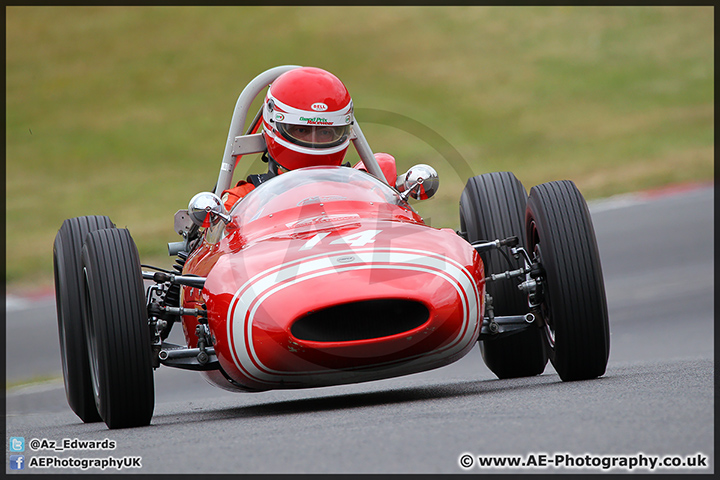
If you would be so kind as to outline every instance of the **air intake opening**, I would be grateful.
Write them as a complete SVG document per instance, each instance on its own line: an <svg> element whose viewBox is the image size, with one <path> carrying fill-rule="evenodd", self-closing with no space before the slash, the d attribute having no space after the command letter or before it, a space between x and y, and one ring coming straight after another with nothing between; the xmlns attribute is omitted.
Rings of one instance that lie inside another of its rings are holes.
<svg viewBox="0 0 720 480"><path fill-rule="evenodd" d="M429 319L429 311L425 305L417 301L402 299L376 299L343 304L312 312L297 320L291 327L291 334L296 338L301 340L321 342L338 342L362 340L385 337L405 332L417 328Z"/></svg>

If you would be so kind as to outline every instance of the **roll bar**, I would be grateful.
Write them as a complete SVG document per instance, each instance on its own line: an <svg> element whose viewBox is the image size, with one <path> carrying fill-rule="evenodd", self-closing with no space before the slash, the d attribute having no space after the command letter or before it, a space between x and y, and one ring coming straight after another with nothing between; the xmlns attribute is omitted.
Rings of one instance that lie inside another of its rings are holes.
<svg viewBox="0 0 720 480"><path fill-rule="evenodd" d="M215 189L215 193L219 194L230 187L235 167L235 156L262 152L267 149L263 134L243 134L249 108L259 93L278 77L285 72L301 67L294 65L286 65L272 68L260 74L250 81L238 97L231 121L218 179ZM351 140L368 171L380 180L387 183L384 175L356 119L352 126Z"/></svg>

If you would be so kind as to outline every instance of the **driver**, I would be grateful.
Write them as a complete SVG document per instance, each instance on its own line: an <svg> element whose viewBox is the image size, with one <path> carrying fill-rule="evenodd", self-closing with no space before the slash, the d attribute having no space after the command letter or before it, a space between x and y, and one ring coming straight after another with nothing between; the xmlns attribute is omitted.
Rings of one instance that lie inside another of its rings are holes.
<svg viewBox="0 0 720 480"><path fill-rule="evenodd" d="M234 188L223 191L222 198L227 210L259 184L288 171L310 166L341 166L350 143L351 127L354 121L352 99L346 87L336 76L322 69L311 67L302 67L283 73L269 86L262 108L263 135L268 149L263 158L268 164L268 173L248 176L247 181L239 181ZM390 154L376 153L376 157L389 183L394 186L396 178L395 160ZM367 170L360 161L354 168Z"/></svg>

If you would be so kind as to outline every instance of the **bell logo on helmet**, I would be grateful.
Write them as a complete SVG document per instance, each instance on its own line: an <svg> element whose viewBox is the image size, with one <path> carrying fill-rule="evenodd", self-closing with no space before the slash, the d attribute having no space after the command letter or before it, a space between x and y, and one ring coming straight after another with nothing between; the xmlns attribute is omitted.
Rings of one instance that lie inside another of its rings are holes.
<svg viewBox="0 0 720 480"><path fill-rule="evenodd" d="M328 107L325 103L319 102L318 102L311 105L311 109L318 112L325 111L329 108Z"/></svg>

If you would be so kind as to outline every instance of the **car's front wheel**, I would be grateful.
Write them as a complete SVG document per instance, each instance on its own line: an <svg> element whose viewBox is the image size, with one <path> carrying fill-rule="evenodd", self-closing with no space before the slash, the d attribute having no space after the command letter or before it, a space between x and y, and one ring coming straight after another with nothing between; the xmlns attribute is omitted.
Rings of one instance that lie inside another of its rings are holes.
<svg viewBox="0 0 720 480"><path fill-rule="evenodd" d="M62 369L67 399L71 409L86 423L101 421L95 406L82 315L82 307L84 300L84 280L82 275L81 254L87 232L115 227L107 216L84 216L65 220L56 235L53 248L54 283Z"/></svg>
<svg viewBox="0 0 720 480"><path fill-rule="evenodd" d="M469 242L493 240L516 236L522 246L524 237L524 219L527 197L525 188L512 172L492 172L469 178L460 200L460 216L461 228ZM499 379L540 375L544 370L548 360L543 348L542 333L538 328L529 328L522 332L506 337L479 341L480 348L485 364ZM518 289L518 282L512 278L486 283L487 292L493 297L494 312L496 316L522 315L529 312L527 296ZM522 268L523 263L496 250L481 253L486 275Z"/></svg>
<svg viewBox="0 0 720 480"><path fill-rule="evenodd" d="M563 381L589 379L604 375L609 355L609 325L604 284L596 238L586 202L573 182L567 180L544 183L532 188L529 195L526 216L526 245L531 256L538 260L543 270L541 316L545 326L543 330L547 352L553 366Z"/></svg>
<svg viewBox="0 0 720 480"><path fill-rule="evenodd" d="M154 382L151 361L151 343L139 256L134 242L127 229L106 229L88 233L82 253L82 261L86 291L84 311L85 328L90 359L90 368L96 406L100 415L109 428L122 428L149 425L154 409Z"/></svg>

